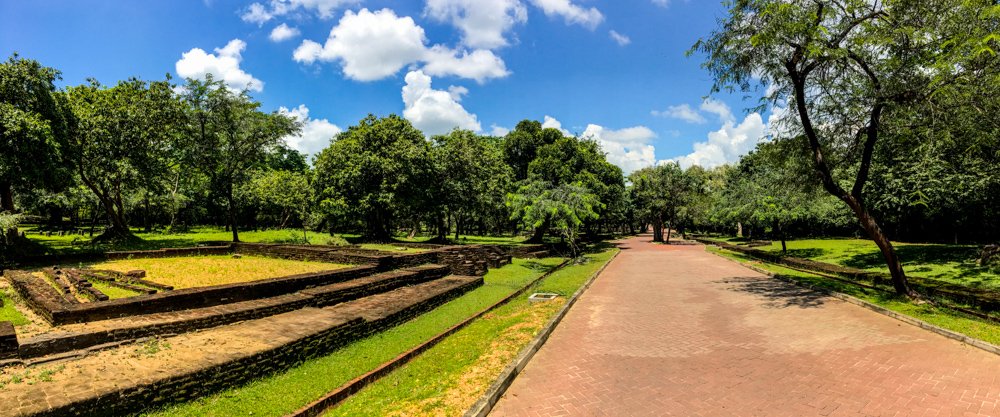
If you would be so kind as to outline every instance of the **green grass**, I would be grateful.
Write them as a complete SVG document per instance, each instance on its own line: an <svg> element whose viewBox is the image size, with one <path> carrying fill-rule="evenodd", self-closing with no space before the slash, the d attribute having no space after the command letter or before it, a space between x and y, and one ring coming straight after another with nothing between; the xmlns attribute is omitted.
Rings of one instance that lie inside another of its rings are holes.
<svg viewBox="0 0 1000 417"><path fill-rule="evenodd" d="M398 370L357 394L339 407L328 412L325 416L450 415L462 415L492 383L499 373L537 333L540 329L565 302L565 297L556 302L529 304L525 296L516 299L474 322ZM568 266L543 280L527 292L555 292L568 295L574 292L606 261L618 250L611 250L587 256L588 262L582 265Z"/></svg>
<svg viewBox="0 0 1000 417"><path fill-rule="evenodd" d="M11 321L14 326L18 326L30 323L30 321L22 314L14 308L14 301L12 296L5 290L0 290L0 298L3 302L3 306L0 310L0 321Z"/></svg>
<svg viewBox="0 0 1000 417"><path fill-rule="evenodd" d="M89 280L93 287L105 294L111 299L127 298L139 295L141 293L117 287L95 280Z"/></svg>
<svg viewBox="0 0 1000 417"><path fill-rule="evenodd" d="M301 407L441 332L494 303L561 262L561 257L531 260L515 259L513 264L489 272L485 278L486 284L409 322L345 346L326 356L305 362L289 370L254 381L244 386L227 390L190 402L177 405L143 415L154 416L230 416L234 415L279 416L289 413Z"/></svg>
<svg viewBox="0 0 1000 417"><path fill-rule="evenodd" d="M1000 327L995 323L969 314L943 307L928 304L916 305L906 298L890 293L864 288L835 280L777 266L769 264L757 264L756 266L800 281L829 289L840 293L849 295L944 328L965 334L972 337L996 344L1000 344ZM745 262L751 259L740 254L724 250L709 249L710 251Z"/></svg>
<svg viewBox="0 0 1000 417"><path fill-rule="evenodd" d="M975 265L982 247L974 245L919 244L892 242L908 275L935 279L966 286L1000 290L1000 266L989 267ZM786 242L788 249L787 256L798 257L855 268L889 273L884 258L874 242L866 239L837 238L790 240ZM781 241L773 241L771 246L761 246L756 248L777 255L781 254ZM721 240L734 240L730 238Z"/></svg>
<svg viewBox="0 0 1000 417"><path fill-rule="evenodd" d="M34 227L24 227L20 229L27 232L26 236L33 242L39 245L39 254L63 254L110 251L154 250L165 248L192 247L205 242L216 241L232 241L232 233L221 228L209 227L193 227L189 233L166 234L160 233L143 233L137 229L132 231L140 240L125 243L90 245L89 236L54 236L48 237L36 233ZM252 231L239 231L240 241L296 244L304 244L302 230L288 229L284 230ZM325 233L307 232L310 244L341 245L348 243L344 238L352 235L331 236Z"/></svg>

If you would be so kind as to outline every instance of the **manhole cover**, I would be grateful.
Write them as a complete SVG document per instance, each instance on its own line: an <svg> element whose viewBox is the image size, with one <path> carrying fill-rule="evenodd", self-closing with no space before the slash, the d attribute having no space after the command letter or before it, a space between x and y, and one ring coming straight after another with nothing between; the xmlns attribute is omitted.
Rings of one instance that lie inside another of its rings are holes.
<svg viewBox="0 0 1000 417"><path fill-rule="evenodd" d="M552 293L535 293L528 297L528 301L533 303L536 302L546 301L550 301L554 299L560 295Z"/></svg>

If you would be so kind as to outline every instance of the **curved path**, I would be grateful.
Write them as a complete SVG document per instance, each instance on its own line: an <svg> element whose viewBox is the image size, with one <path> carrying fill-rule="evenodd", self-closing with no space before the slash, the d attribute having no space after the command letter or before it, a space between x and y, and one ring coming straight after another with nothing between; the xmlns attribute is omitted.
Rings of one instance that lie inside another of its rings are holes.
<svg viewBox="0 0 1000 417"><path fill-rule="evenodd" d="M1000 357L862 308L757 273L703 251L703 245L654 245L646 235L621 241L622 252L583 295L493 410L491 416L657 416L804 415L857 416L1000 416Z"/></svg>

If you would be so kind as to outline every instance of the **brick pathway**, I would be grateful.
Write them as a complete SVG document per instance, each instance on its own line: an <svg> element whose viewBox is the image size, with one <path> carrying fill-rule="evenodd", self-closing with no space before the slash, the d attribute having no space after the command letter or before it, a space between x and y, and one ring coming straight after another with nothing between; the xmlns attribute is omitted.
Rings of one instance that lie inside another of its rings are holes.
<svg viewBox="0 0 1000 417"><path fill-rule="evenodd" d="M584 294L496 406L491 416L651 416L668 415L691 416L821 415L840 416L1000 416L999 357L850 304L755 273L704 251L702 245L670 246L648 244L648 235L623 241L623 251Z"/></svg>

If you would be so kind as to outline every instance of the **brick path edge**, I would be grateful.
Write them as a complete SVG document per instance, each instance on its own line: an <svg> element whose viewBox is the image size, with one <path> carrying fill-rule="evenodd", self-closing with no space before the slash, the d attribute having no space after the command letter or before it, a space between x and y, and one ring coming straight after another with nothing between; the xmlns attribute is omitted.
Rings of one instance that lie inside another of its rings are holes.
<svg viewBox="0 0 1000 417"><path fill-rule="evenodd" d="M539 332L526 347L522 349L512 362L507 365L487 390L470 408L462 417L485 417L492 411L493 407L500 399L518 375L527 365L536 353L544 344L554 330L577 300L612 261L622 252L619 250L597 270L588 279L570 298Z"/></svg>
<svg viewBox="0 0 1000 417"><path fill-rule="evenodd" d="M706 251L726 260L763 274L801 287L820 292L837 299L865 308L908 324L966 344L990 353L1000 356L1000 346L978 339L969 336L962 333L947 329L857 298L822 287L802 282L788 276L776 273L750 265L714 252L708 251L706 246Z"/></svg>

